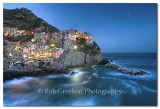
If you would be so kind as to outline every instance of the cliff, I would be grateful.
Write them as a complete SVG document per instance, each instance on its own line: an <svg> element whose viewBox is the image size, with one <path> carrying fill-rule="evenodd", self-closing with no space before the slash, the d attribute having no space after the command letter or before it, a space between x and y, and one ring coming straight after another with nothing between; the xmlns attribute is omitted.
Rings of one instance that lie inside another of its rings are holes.
<svg viewBox="0 0 160 109"><path fill-rule="evenodd" d="M45 21L43 19L39 18L29 10L25 8L19 8L21 9L16 8L18 9L3 9L3 26L6 27L16 27L21 30L39 29L44 32L50 33L55 32L60 30L55 27L49 24Z"/></svg>
<svg viewBox="0 0 160 109"><path fill-rule="evenodd" d="M86 54L83 52L75 51L72 50L68 51L64 51L64 52L61 56L59 61L63 64L69 67L70 66L86 65L90 65L99 64L102 60L103 58L102 53L100 53L96 55L92 55Z"/></svg>
<svg viewBox="0 0 160 109"><path fill-rule="evenodd" d="M103 60L103 56L101 50L97 44L95 43L97 42L93 42L93 44L86 44L85 40L84 39L80 39L78 40L77 41L77 49L75 50L65 50L63 54L60 57L58 61L63 64L69 67L72 66L87 65L91 65L98 64Z"/></svg>

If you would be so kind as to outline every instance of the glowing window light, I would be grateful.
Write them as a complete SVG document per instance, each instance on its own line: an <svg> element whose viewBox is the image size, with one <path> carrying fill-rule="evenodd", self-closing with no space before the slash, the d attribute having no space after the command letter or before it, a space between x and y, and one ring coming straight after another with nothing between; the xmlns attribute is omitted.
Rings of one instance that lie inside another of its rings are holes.
<svg viewBox="0 0 160 109"><path fill-rule="evenodd" d="M85 37L85 39L90 39L87 37Z"/></svg>
<svg viewBox="0 0 160 109"><path fill-rule="evenodd" d="M77 38L80 36L76 35L76 39Z"/></svg>
<svg viewBox="0 0 160 109"><path fill-rule="evenodd" d="M50 44L51 47L54 47L56 45L54 44Z"/></svg>
<svg viewBox="0 0 160 109"><path fill-rule="evenodd" d="M18 46L17 47L16 45L15 50L18 50Z"/></svg>

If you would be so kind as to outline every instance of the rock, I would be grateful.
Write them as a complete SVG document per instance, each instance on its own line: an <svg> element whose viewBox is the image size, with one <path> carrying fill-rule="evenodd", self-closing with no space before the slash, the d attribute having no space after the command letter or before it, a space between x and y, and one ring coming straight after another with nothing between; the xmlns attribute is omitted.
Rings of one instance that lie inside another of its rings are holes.
<svg viewBox="0 0 160 109"><path fill-rule="evenodd" d="M34 62L34 67L38 67L39 66L39 62L40 61L36 60Z"/></svg>
<svg viewBox="0 0 160 109"><path fill-rule="evenodd" d="M110 62L113 62L113 60L110 60Z"/></svg>
<svg viewBox="0 0 160 109"><path fill-rule="evenodd" d="M105 64L105 67L110 68L114 70L118 71L124 74L128 74L136 76L143 75L148 75L149 73L144 71L131 68L127 68L123 66L120 66L112 64Z"/></svg>
<svg viewBox="0 0 160 109"><path fill-rule="evenodd" d="M110 64L110 61L107 59L103 59L100 63L100 65Z"/></svg>
<svg viewBox="0 0 160 109"><path fill-rule="evenodd" d="M103 57L102 53L100 51L99 53L95 55L91 55L87 54L86 59L86 63L85 64L89 65L98 64L102 61Z"/></svg>
<svg viewBox="0 0 160 109"><path fill-rule="evenodd" d="M99 54L93 55L85 54L84 52L78 51L71 50L67 51L64 51L62 55L60 57L58 61L59 62L67 66L67 67L76 66L83 65L87 65L98 64L102 61L103 57L101 51Z"/></svg>
<svg viewBox="0 0 160 109"><path fill-rule="evenodd" d="M71 75L74 75L75 74L79 72L71 72Z"/></svg>
<svg viewBox="0 0 160 109"><path fill-rule="evenodd" d="M41 67L37 67L33 66L34 64L34 63L29 63L27 64L23 65L25 66L15 66L11 68L9 68L3 71L4 79L4 81L9 79L18 78L16 77L31 76L41 76L53 74L66 73L67 73L67 67L64 65L59 63L55 63L52 65L44 65Z"/></svg>

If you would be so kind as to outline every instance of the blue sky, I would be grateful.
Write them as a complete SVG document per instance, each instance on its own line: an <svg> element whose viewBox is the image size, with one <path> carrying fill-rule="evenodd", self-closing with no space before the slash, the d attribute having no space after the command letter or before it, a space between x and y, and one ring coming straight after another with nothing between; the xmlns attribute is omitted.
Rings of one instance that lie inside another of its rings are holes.
<svg viewBox="0 0 160 109"><path fill-rule="evenodd" d="M32 4L34 3L6 3L2 6L7 9L12 9L24 7L29 9L30 10L37 16L45 20L45 21L61 30L75 29L85 31L90 33L93 35L94 39L98 44L102 50L102 52L156 52L157 48L157 4L99 4L101 3L97 4L96 3L92 4L70 4L38 3Z"/></svg>

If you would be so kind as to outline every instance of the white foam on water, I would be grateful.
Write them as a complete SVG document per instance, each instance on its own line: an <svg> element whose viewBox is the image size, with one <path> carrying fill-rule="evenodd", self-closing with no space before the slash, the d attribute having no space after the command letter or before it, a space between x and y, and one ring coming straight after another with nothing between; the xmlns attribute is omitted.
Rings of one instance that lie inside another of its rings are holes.
<svg viewBox="0 0 160 109"><path fill-rule="evenodd" d="M97 77L103 79L108 79L119 80L118 78L111 77L107 76L109 77Z"/></svg>
<svg viewBox="0 0 160 109"><path fill-rule="evenodd" d="M142 93L144 91L155 93L158 92L156 90L149 88L143 85L141 85L134 81L128 80L122 80L122 84L128 89L130 90L126 93L129 93L135 95Z"/></svg>
<svg viewBox="0 0 160 109"><path fill-rule="evenodd" d="M70 86L83 85L89 83L91 78L92 77L88 76L88 79L81 82L74 83L62 84L61 85L66 87ZM82 77L79 76L72 76L71 79L78 79Z"/></svg>
<svg viewBox="0 0 160 109"><path fill-rule="evenodd" d="M98 73L97 75L98 72L96 68L94 68L98 65L92 65L92 70L93 68L95 72L92 74L96 77L99 77Z"/></svg>
<svg viewBox="0 0 160 109"><path fill-rule="evenodd" d="M96 77L100 76L98 74L94 73L92 74Z"/></svg>
<svg viewBox="0 0 160 109"><path fill-rule="evenodd" d="M70 77L70 74L60 74L58 75L49 75L44 77L49 78L58 78L62 77L66 78Z"/></svg>
<svg viewBox="0 0 160 109"><path fill-rule="evenodd" d="M130 90L126 92L129 93L133 95L136 95L141 93L142 91L139 89L140 88L133 85L126 81L122 81L122 84L128 89Z"/></svg>
<svg viewBox="0 0 160 109"><path fill-rule="evenodd" d="M154 93L157 93L157 91L153 89L149 88L145 86L142 86L142 88L146 91Z"/></svg>
<svg viewBox="0 0 160 109"><path fill-rule="evenodd" d="M35 77L23 77L18 79L16 78L12 80L5 81L3 84L4 86L7 85L20 84L23 82L26 82L32 79L35 79Z"/></svg>

